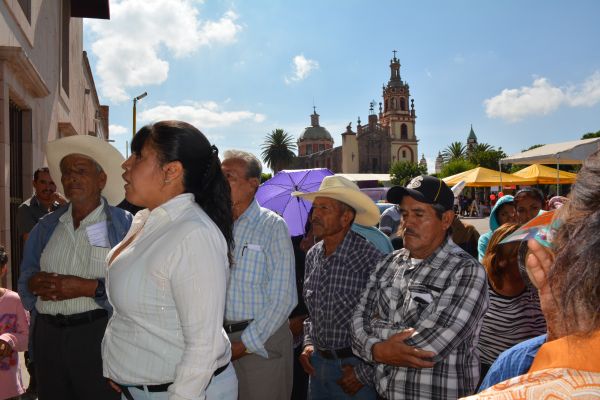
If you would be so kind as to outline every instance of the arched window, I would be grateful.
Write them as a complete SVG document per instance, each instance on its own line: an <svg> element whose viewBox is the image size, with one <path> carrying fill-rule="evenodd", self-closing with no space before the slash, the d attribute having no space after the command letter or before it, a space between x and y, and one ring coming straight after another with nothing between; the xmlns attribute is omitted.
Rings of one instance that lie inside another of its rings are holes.
<svg viewBox="0 0 600 400"><path fill-rule="evenodd" d="M402 150L402 158L405 159L406 159L406 150Z"/></svg>
<svg viewBox="0 0 600 400"><path fill-rule="evenodd" d="M408 139L408 131L407 126L406 124L402 124L401 127L401 139Z"/></svg>
<svg viewBox="0 0 600 400"><path fill-rule="evenodd" d="M403 98L400 98L400 107L401 111L406 111L406 103L405 98L401 97Z"/></svg>
<svg viewBox="0 0 600 400"><path fill-rule="evenodd" d="M384 106L384 112L387 112L388 108L388 101L386 98Z"/></svg>
<svg viewBox="0 0 600 400"><path fill-rule="evenodd" d="M396 99L394 98L392 98L392 109L395 110L396 110Z"/></svg>

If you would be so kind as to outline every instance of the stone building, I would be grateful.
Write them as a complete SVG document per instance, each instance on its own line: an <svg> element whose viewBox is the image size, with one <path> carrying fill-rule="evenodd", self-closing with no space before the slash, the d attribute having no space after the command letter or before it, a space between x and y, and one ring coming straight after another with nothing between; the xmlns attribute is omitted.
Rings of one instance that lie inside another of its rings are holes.
<svg viewBox="0 0 600 400"><path fill-rule="evenodd" d="M379 113L375 112L376 103L371 103L367 124L362 125L359 117L355 132L350 123L342 134L342 145L334 148L331 136L327 130L319 125L316 111L311 117L311 127L306 128L298 140L299 157L297 163L299 168L328 167L334 172L353 173L387 173L394 162L405 160L418 163L418 142L415 132L415 124L416 116L414 102L410 97L410 89L408 84L402 80L400 73L400 63L394 52L394 56L390 61L390 79L382 89L383 102L379 102ZM308 154L308 148L313 151Z"/></svg>
<svg viewBox="0 0 600 400"><path fill-rule="evenodd" d="M78 134L89 134L108 139L108 107L100 105L88 59L83 49L83 18L109 18L109 0L88 1L84 0L5 0L0 3L0 161L4 166L4 172L0 178L0 242L10 250L11 258L8 279L15 285L22 245L16 229L16 211L21 202L31 196L33 189L31 183L34 170L46 165L44 151L46 142L60 137Z"/></svg>

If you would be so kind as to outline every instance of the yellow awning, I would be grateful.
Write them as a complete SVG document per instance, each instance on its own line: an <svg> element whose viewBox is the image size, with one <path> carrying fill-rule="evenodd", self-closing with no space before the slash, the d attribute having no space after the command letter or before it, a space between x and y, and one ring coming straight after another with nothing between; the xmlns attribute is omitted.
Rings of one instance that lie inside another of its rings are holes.
<svg viewBox="0 0 600 400"><path fill-rule="evenodd" d="M504 185L529 185L537 183L535 179L518 177L512 174L504 173L482 167L478 167L443 179L448 186L454 185L461 181L465 181L465 186L476 187L484 187Z"/></svg>
<svg viewBox="0 0 600 400"><path fill-rule="evenodd" d="M539 164L534 164L513 174L516 176L527 179L535 179L537 184L571 184L575 182L577 174L559 170Z"/></svg>

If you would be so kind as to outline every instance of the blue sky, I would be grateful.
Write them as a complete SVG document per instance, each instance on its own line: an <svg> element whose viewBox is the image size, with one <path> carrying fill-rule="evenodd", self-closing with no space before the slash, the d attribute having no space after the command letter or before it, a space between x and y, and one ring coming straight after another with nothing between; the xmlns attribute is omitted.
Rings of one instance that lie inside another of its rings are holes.
<svg viewBox="0 0 600 400"><path fill-rule="evenodd" d="M510 155L534 144L576 140L585 132L600 130L600 39L600 1L368 1L263 1L121 0L111 2L111 21L84 20L84 47L88 52L101 102L110 106L111 137L119 150L125 154L125 141L131 138L133 97L147 90L148 96L138 103L137 126L166 118L182 119L195 125L223 151L234 147L258 154L267 133L281 127L297 138L309 123L314 100L321 124L329 130L338 146L347 123L367 120L370 100L381 101L381 86L389 80L389 60L397 49L402 79L409 83L417 114L416 133L419 141L419 153L425 153L431 171L437 153L453 141L465 141L472 123L479 141L503 148Z"/></svg>

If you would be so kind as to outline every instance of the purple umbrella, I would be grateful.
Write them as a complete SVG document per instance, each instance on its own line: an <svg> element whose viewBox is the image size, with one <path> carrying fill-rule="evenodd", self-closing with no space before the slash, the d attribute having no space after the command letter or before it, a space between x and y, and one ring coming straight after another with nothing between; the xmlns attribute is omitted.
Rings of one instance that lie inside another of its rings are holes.
<svg viewBox="0 0 600 400"><path fill-rule="evenodd" d="M310 192L318 190L323 178L333 174L329 169L323 168L314 168L316 169L294 170L283 170L279 172L272 178L264 182L258 189L256 195L256 199L261 206L271 210L283 217L287 224L291 236L303 235L308 213L311 207L311 202L305 200L297 197L292 197L291 193L295 191Z"/></svg>

